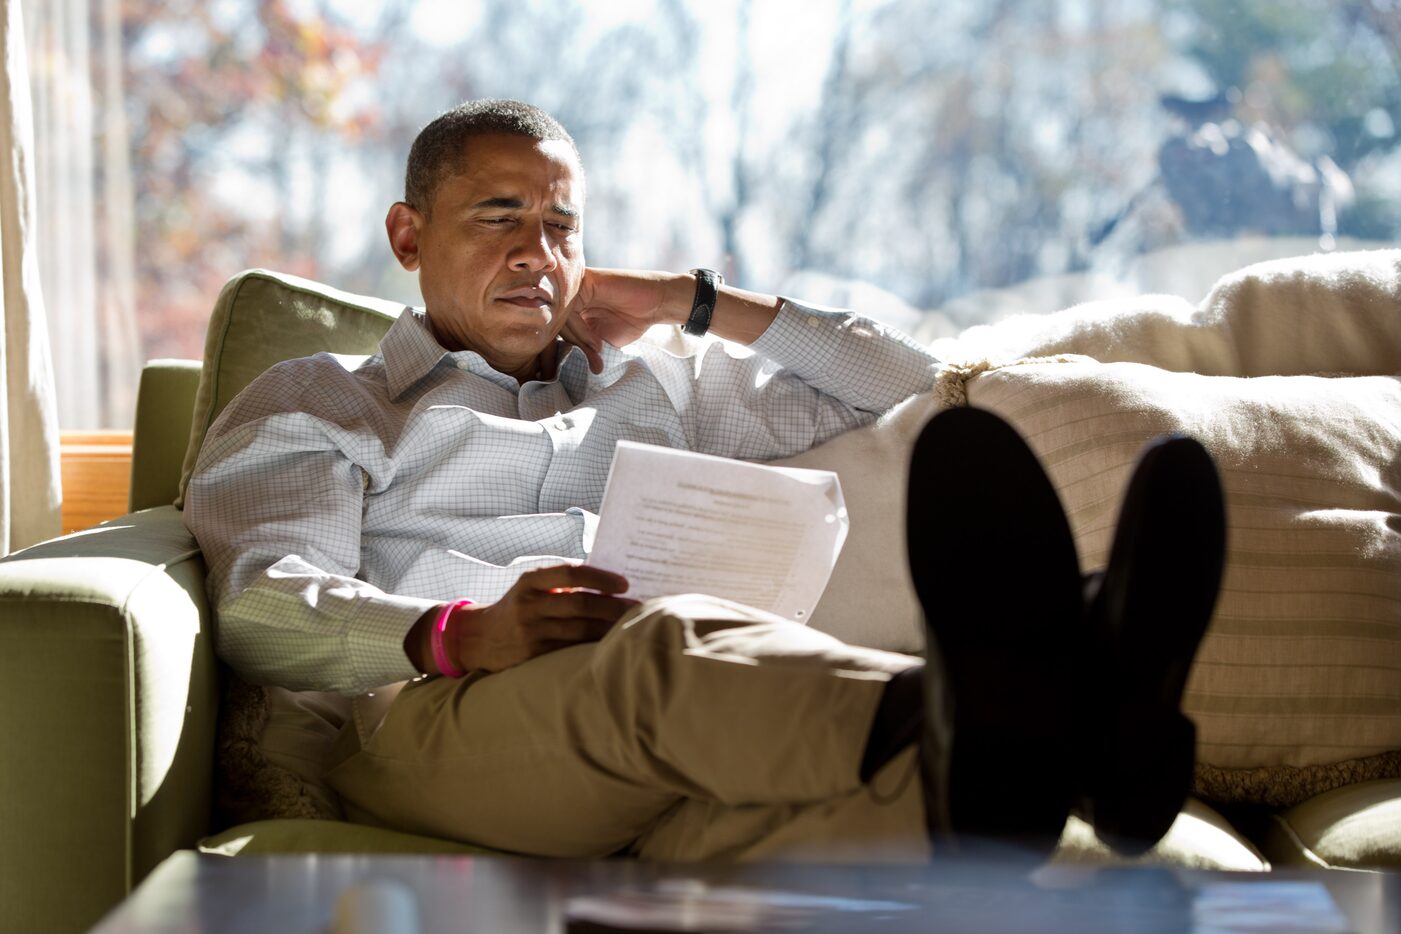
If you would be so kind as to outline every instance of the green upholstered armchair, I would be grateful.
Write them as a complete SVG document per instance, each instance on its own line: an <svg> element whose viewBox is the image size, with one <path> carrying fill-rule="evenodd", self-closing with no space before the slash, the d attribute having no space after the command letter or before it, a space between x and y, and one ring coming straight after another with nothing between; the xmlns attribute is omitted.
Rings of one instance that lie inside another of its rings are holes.
<svg viewBox="0 0 1401 934"><path fill-rule="evenodd" d="M323 351L369 355L401 308L394 304L342 293L293 277L252 270L231 280L219 296L209 327L204 362L157 361L145 367L139 391L128 516L12 554L0 563L0 711L5 751L0 760L0 931L82 931L96 922L157 864L176 849L193 847L210 829L212 775L219 685L211 638L212 616L204 589L204 567L196 543L184 528L175 502L205 432L220 410L247 382L278 360Z"/></svg>

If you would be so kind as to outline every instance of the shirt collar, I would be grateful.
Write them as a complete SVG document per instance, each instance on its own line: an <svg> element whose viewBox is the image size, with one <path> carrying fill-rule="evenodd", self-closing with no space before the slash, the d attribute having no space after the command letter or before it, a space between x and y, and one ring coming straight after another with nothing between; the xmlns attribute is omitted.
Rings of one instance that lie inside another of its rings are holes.
<svg viewBox="0 0 1401 934"><path fill-rule="evenodd" d="M424 312L408 306L381 339L380 352L383 358L390 397L396 399L433 369L449 352L437 343L430 330Z"/></svg>
<svg viewBox="0 0 1401 934"><path fill-rule="evenodd" d="M447 356L453 363L511 390L519 388L515 379L492 369L480 355L472 351L451 352L442 347L433 336L425 314L421 309L407 307L381 339L380 353L383 358L390 397L396 399L434 369ZM564 373L567 364L570 369L581 368L580 378L588 380L587 362L583 352L571 346L564 351L559 362L559 372ZM602 352L606 366L610 368L626 359L626 355L606 344Z"/></svg>

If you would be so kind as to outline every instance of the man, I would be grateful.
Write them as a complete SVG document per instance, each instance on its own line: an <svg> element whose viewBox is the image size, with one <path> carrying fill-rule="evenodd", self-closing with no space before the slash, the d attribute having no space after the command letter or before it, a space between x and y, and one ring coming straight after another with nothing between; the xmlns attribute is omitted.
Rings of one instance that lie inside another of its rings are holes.
<svg viewBox="0 0 1401 934"><path fill-rule="evenodd" d="M955 498L911 495L911 561L932 621L943 669L973 674L925 677L919 659L854 646L748 608L695 594L634 605L619 575L581 564L616 442L624 438L752 460L792 455L873 418L931 383L938 361L908 339L862 317L717 285L711 276L588 269L582 250L586 179L571 137L546 113L513 101L483 101L457 107L422 130L409 155L405 199L390 208L385 229L399 263L418 274L425 311L406 311L385 336L379 353L352 373L327 354L275 365L231 403L208 435L187 497L186 522L206 553L222 657L251 681L354 693L413 678L365 744L348 728L330 776L353 819L530 854L695 859L766 857L917 858L927 853L926 822L942 840L992 834L1048 850L1072 805L1113 810L1145 786L1158 736L1183 734L1175 672L1189 662L1211 606L1179 628L1189 635L1144 646L1122 624L1126 609L1157 608L1164 584L1142 570L1185 535L1212 538L1212 517L1191 525L1157 512L1105 575L1087 614L1065 518L1034 458L1005 426L980 412L935 419L916 453L916 471L942 472L962 487ZM1119 723L1080 724L1107 743L1083 742L1071 731L1087 705L1068 693L1086 651L1111 672L1105 691L1134 687L1134 719L1154 721L1144 739ZM1215 487L1187 442L1173 442L1142 472L1153 494L1183 491L1209 502ZM750 347L749 357L715 344L686 359L634 340L655 323L676 323ZM968 557L939 538L967 503L1002 502ZM1178 741L1167 756L1176 770L1149 827L1124 827L1128 847L1138 847L1178 810L1184 749ZM1023 583L1037 598L976 607L996 549L1016 552L996 576ZM1071 746L1102 765L1096 775L1129 772L1127 790L1100 791L1069 766ZM1048 756L1054 779L1008 774L1003 767L1028 753ZM932 585L934 569L968 588L954 599ZM1216 593L1209 566L1178 591ZM1027 506L1008 506L1007 489L1039 490ZM1137 531L1145 508L1131 501L1123 515ZM1003 806L1010 789L1032 804Z"/></svg>

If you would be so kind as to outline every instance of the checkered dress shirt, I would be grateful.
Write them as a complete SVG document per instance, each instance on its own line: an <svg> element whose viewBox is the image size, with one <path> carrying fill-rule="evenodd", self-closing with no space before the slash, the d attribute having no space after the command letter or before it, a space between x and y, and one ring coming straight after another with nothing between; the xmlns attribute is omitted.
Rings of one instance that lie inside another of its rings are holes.
<svg viewBox="0 0 1401 934"><path fill-rule="evenodd" d="M389 328L378 353L352 369L328 353L279 363L258 378L227 406L208 434L186 496L185 523L202 547L218 616L217 645L221 656L248 679L295 689L331 690L352 694L418 675L403 651L404 638L417 619L436 604L464 597L484 604L498 599L525 569L585 559L617 440L625 439L749 460L787 457L876 417L907 396L930 387L938 362L914 341L862 316L784 301L774 322L746 352L717 341L683 357L642 341L620 350L605 346L605 371L595 376L576 347L563 357L556 379L518 384L470 351L448 352L436 342L422 313L410 308Z"/></svg>

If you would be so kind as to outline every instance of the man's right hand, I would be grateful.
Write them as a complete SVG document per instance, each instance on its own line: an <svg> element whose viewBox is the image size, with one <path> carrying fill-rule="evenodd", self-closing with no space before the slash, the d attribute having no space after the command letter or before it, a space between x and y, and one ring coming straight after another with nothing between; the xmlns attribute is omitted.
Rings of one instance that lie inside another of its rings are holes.
<svg viewBox="0 0 1401 934"><path fill-rule="evenodd" d="M461 670L500 671L559 648L600 639L637 601L615 596L627 590L627 581L619 575L584 565L561 565L530 570L522 574L509 591L493 604L464 606L453 611L445 632L445 648ZM428 639L439 611L434 609L416 625L405 646L420 646L416 663L422 671L435 671Z"/></svg>

